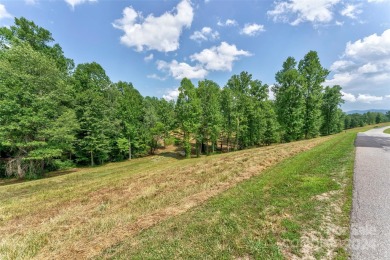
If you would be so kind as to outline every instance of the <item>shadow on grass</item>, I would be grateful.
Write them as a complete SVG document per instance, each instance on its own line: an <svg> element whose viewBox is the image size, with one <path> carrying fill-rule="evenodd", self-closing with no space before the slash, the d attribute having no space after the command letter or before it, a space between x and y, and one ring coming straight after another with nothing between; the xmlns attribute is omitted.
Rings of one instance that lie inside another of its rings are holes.
<svg viewBox="0 0 390 260"><path fill-rule="evenodd" d="M40 177L35 179L28 179L24 178L20 179L14 178L8 178L0 179L0 186L6 186L21 183L25 182L29 182L38 180L50 178L60 176L65 175L76 172L80 169L74 168L72 169L64 170L52 172L50 172L43 174L44 175Z"/></svg>

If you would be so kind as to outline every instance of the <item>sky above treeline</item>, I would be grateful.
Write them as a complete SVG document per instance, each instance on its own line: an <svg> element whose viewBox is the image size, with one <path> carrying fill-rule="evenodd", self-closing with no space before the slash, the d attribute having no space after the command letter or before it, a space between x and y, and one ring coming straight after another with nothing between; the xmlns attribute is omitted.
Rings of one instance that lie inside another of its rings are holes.
<svg viewBox="0 0 390 260"><path fill-rule="evenodd" d="M357 109L390 109L390 0L242 0L183 0L179 1L157 0L0 0L0 26L9 26L13 24L13 18L22 16L49 30L56 42L61 45L66 56L73 59L76 64L96 61L101 64L113 82L122 81L132 82L142 95L155 96L173 100L178 94L177 89L183 77L190 78L194 84L203 79L213 80L223 87L231 76L247 70L254 78L270 85L275 84L275 73L282 68L282 64L289 55L299 61L310 50L317 51L323 66L332 71L324 85L342 85L345 103L341 107L346 111Z"/></svg>

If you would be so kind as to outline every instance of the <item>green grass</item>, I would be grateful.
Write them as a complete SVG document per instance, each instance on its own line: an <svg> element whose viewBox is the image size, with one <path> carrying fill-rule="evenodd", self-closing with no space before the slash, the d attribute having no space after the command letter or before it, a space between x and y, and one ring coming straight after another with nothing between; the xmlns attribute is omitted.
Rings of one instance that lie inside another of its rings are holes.
<svg viewBox="0 0 390 260"><path fill-rule="evenodd" d="M388 128L384 130L384 133L389 134L390 134L390 128Z"/></svg>
<svg viewBox="0 0 390 260"><path fill-rule="evenodd" d="M0 259L45 259L64 258L81 259L93 257L98 258L144 259L163 258L221 258L250 257L259 259L270 258L274 259L289 258L294 254L299 257L312 256L319 258L329 258L329 252L336 258L344 259L348 256L345 247L349 234L348 228L351 202L354 149L353 143L357 130L349 130L338 135L188 160L178 160L167 154L107 165L100 167L79 169L72 173L45 179L0 186ZM308 242L304 237L310 237L315 242ZM337 244L325 242L333 239Z"/></svg>
<svg viewBox="0 0 390 260"><path fill-rule="evenodd" d="M345 248L349 237L349 217L351 206L355 131L350 131L339 135L313 149L285 161L262 174L240 184L203 205L134 236L106 250L101 258L111 257L117 259L231 259L235 258L274 259L288 258L293 254L299 257L308 256L302 254L302 236L313 234L315 240L310 255L319 258L328 258L326 253L330 253L332 258L346 259L348 254ZM327 244L326 240L331 238L337 240L337 245ZM323 195L323 199L316 197Z"/></svg>
<svg viewBox="0 0 390 260"><path fill-rule="evenodd" d="M167 219L181 214L215 196L242 181L260 173L283 160L326 141L329 137L247 150L188 160L178 160L167 154L118 163L113 163L100 167L79 169L75 172L66 175L26 182L0 186L0 259L27 259L35 257L41 259L64 258L86 258L97 255L103 250L124 240Z"/></svg>

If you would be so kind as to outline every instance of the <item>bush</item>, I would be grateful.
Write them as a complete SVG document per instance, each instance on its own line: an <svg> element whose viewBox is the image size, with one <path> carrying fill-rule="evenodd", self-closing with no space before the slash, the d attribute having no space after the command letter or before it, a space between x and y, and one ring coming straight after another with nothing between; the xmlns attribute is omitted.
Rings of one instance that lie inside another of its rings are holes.
<svg viewBox="0 0 390 260"><path fill-rule="evenodd" d="M32 171L28 172L27 172L24 177L27 180L35 180L40 178L41 176L42 178L42 175L38 173L34 172L30 172Z"/></svg>
<svg viewBox="0 0 390 260"><path fill-rule="evenodd" d="M173 145L175 143L176 139L175 137L171 136L169 137L164 139L164 142L166 146Z"/></svg>
<svg viewBox="0 0 390 260"><path fill-rule="evenodd" d="M4 178L8 177L6 173L6 166L4 162L0 161L0 178Z"/></svg>
<svg viewBox="0 0 390 260"><path fill-rule="evenodd" d="M74 162L70 160L64 160L56 159L52 161L53 170L64 170L74 168L75 166Z"/></svg>
<svg viewBox="0 0 390 260"><path fill-rule="evenodd" d="M180 146L182 143L182 141L180 139L176 138L174 139L174 143L176 146Z"/></svg>

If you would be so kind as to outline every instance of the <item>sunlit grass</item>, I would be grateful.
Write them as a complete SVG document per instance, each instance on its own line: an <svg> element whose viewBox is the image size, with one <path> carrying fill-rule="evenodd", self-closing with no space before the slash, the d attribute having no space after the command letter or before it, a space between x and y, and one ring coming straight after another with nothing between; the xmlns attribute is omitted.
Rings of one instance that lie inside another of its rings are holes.
<svg viewBox="0 0 390 260"><path fill-rule="evenodd" d="M168 259L203 259L207 258L216 259L230 258L277 259L289 258L293 255L299 257L338 258L348 258L346 247L349 235L349 216L351 201L355 132L350 131L336 136L313 149L286 160L262 174L244 182L216 197L201 206L132 237L105 251L102 257L111 257L123 259L153 259L157 258ZM309 244L304 237L309 237L313 239ZM330 243L333 238L337 243Z"/></svg>
<svg viewBox="0 0 390 260"><path fill-rule="evenodd" d="M41 259L96 257L104 252L103 256L113 256L125 258L138 257L193 257L203 258L209 256L226 258L236 256L255 256L266 255L277 259L288 253L300 255L302 247L301 237L307 231L325 232L318 229L328 208L335 203L341 207L343 213L335 220L341 228L347 226L350 201L350 188L354 132L350 130L345 133L333 136L187 160L180 160L163 155L110 164L101 167L80 169L76 172L51 178L0 186L0 259L28 259L34 257ZM318 194L323 194L330 191L339 191L322 201L312 198ZM342 256L345 248L341 243L339 251ZM343 239L349 236L347 232L340 234Z"/></svg>

